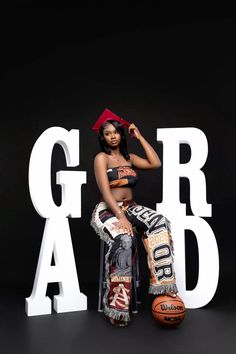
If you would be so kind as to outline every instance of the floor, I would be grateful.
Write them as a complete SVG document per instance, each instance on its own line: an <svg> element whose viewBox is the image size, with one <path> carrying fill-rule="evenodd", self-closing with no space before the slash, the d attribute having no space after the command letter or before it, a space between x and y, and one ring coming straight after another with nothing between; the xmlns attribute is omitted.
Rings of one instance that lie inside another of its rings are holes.
<svg viewBox="0 0 236 354"><path fill-rule="evenodd" d="M89 307L88 311L60 314L54 313L50 315L31 317L27 317L24 311L24 294L19 292L14 294L2 291L0 298L0 353L7 354L72 354L77 353L90 354L94 353L103 354L110 353L114 354L129 353L185 353L192 354L199 353L203 354L208 353L235 353L236 308L233 299L223 306L216 303L202 309L188 310L185 320L177 327L173 329L162 327L155 322L151 315L150 309L151 301L150 297L144 297L139 307L139 313L132 316L132 322L128 328L115 328L109 324L102 314L97 312L95 292L91 290L91 295L88 295Z"/></svg>

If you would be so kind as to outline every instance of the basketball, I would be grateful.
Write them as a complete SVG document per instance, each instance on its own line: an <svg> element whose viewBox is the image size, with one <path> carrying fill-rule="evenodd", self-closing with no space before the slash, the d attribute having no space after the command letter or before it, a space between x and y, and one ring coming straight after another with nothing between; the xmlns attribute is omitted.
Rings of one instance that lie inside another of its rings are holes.
<svg viewBox="0 0 236 354"><path fill-rule="evenodd" d="M166 295L158 295L154 300L152 304L152 314L155 320L159 323L164 326L169 326L173 327L178 325L182 322L185 317L185 306L182 300L179 296L173 297Z"/></svg>

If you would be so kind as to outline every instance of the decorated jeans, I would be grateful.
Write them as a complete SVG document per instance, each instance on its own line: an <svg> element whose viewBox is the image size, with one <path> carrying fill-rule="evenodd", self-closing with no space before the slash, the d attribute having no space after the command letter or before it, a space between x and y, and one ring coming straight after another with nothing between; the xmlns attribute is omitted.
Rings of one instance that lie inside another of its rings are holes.
<svg viewBox="0 0 236 354"><path fill-rule="evenodd" d="M105 259L105 265L107 288L103 300L105 314L113 319L129 321L129 308L131 293L132 268L133 258L135 252L133 238L118 228L118 220L108 208L105 202L100 202L95 208L92 216L91 225L99 235L108 245L108 250ZM135 231L135 235L140 233L148 256L148 264L150 271L150 282L149 293L157 295L170 292L177 293L177 289L175 279L175 275L173 267L173 245L170 230L170 223L166 218L155 211L144 206L138 205L133 201L128 202L118 202Z"/></svg>

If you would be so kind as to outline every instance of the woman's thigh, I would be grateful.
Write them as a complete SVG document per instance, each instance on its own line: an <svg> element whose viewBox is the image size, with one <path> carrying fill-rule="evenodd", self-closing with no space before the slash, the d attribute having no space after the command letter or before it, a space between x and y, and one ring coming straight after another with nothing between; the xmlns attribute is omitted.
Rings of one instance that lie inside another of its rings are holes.
<svg viewBox="0 0 236 354"><path fill-rule="evenodd" d="M167 219L166 217L154 210L145 206L139 205L133 205L127 209L126 214L127 218L136 229L138 233L144 234L147 236L158 233L162 231L166 230L170 232L170 223Z"/></svg>

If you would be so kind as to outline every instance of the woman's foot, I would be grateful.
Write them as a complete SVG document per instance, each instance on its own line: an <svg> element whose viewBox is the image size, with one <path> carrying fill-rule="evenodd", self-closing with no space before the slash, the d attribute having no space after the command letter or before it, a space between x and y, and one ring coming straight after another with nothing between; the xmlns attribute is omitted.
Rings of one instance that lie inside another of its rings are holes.
<svg viewBox="0 0 236 354"><path fill-rule="evenodd" d="M109 318L111 324L116 327L127 327L129 323L129 322L121 320L116 320L112 318Z"/></svg>

